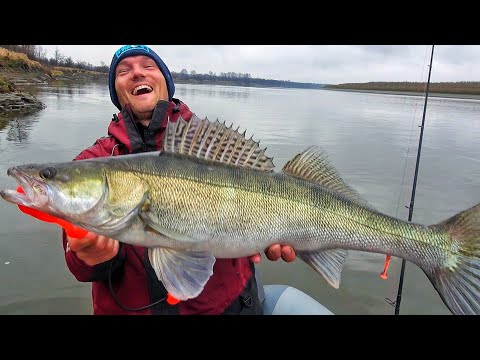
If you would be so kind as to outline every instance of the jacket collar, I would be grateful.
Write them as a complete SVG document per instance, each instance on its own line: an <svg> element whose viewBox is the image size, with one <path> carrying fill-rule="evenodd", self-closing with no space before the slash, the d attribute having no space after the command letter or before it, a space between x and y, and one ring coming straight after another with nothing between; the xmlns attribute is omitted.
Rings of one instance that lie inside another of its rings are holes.
<svg viewBox="0 0 480 360"><path fill-rule="evenodd" d="M117 116L110 124L108 130L109 135L114 137L118 142L122 144L132 153L151 151L155 151L160 149L161 139L167 123L169 116L177 105L175 101L164 101L160 100L157 104L153 112L152 119L148 128L139 127L135 121L129 104L127 104Z"/></svg>

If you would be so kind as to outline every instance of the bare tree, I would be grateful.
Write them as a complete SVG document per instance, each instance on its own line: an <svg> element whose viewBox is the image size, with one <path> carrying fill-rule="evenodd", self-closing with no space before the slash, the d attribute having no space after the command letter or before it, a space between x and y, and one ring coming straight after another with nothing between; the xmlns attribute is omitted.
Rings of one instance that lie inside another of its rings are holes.
<svg viewBox="0 0 480 360"><path fill-rule="evenodd" d="M38 60L46 59L46 49L45 49L41 46L37 46L36 50L36 55L35 55Z"/></svg>
<svg viewBox="0 0 480 360"><path fill-rule="evenodd" d="M64 57L60 52L57 46L54 53L54 57L56 65L60 65L63 61Z"/></svg>

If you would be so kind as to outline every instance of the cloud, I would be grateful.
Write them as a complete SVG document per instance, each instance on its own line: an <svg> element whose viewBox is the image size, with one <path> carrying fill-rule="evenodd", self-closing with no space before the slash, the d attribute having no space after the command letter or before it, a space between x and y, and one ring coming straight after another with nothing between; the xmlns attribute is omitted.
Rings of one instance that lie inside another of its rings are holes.
<svg viewBox="0 0 480 360"><path fill-rule="evenodd" d="M258 78L333 84L352 82L387 81L403 81L426 82L431 49L431 45L150 45L160 55L172 71L179 72L183 69L190 71L194 70L198 73L207 73L211 71L217 74L224 72L246 73ZM456 81L480 81L480 70L476 66L480 61L480 45L437 45L435 48L431 82ZM112 55L122 45L41 45L47 52L47 57L52 57L56 48L65 56L70 57L75 61L84 61L93 65L110 64Z"/></svg>

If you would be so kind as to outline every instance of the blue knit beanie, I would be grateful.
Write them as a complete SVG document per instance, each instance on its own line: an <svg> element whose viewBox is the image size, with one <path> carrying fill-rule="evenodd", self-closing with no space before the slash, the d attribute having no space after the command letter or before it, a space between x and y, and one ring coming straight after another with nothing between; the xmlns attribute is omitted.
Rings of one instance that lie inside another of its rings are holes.
<svg viewBox="0 0 480 360"><path fill-rule="evenodd" d="M166 81L169 99L171 102L175 91L175 86L170 71L163 61L152 49L145 45L125 45L116 51L112 59L109 71L109 88L111 100L116 107L120 110L122 110L117 95L115 88L115 71L116 67L121 60L127 57L132 56L144 55L149 57L155 61L162 73Z"/></svg>

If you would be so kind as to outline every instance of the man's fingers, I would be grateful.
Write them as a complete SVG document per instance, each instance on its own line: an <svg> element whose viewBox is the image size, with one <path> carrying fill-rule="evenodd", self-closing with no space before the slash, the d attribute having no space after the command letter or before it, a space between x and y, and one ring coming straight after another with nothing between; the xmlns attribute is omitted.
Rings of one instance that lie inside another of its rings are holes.
<svg viewBox="0 0 480 360"><path fill-rule="evenodd" d="M120 245L120 242L116 240L113 240L113 253L116 255L118 253Z"/></svg>
<svg viewBox="0 0 480 360"><path fill-rule="evenodd" d="M105 254L109 255L113 253L116 255L118 251L119 245L118 241L104 236L100 236L94 233L89 232L85 237L81 238L72 238L67 236L67 241L71 250L78 253L79 252L95 256L102 256Z"/></svg>
<svg viewBox="0 0 480 360"><path fill-rule="evenodd" d="M112 239L104 236L98 236L98 237L95 243L90 245L89 247L86 247L81 250L85 252L85 253L101 255L103 254L107 254L111 253L114 249L115 245L118 241Z"/></svg>
<svg viewBox="0 0 480 360"><path fill-rule="evenodd" d="M71 250L75 252L78 258L85 262L88 265L93 266L111 259L117 255L120 245L119 241L92 233L88 233L85 237L79 239L67 237L68 242Z"/></svg>
<svg viewBox="0 0 480 360"><path fill-rule="evenodd" d="M91 265L95 265L109 260L116 256L118 252L119 248L119 243L117 240L109 239L108 243L100 250L89 252L83 252L80 256L87 264Z"/></svg>
<svg viewBox="0 0 480 360"><path fill-rule="evenodd" d="M260 254L257 254L250 256L250 261L251 261L256 264L261 262L261 256Z"/></svg>
<svg viewBox="0 0 480 360"><path fill-rule="evenodd" d="M286 262L291 262L295 260L296 256L294 249L290 246L286 245L275 244L273 245L272 245L267 249L265 253L268 259L272 261L276 261L281 258Z"/></svg>
<svg viewBox="0 0 480 360"><path fill-rule="evenodd" d="M290 262L295 260L296 256L295 252L293 248L289 246L283 246L281 250L281 255L282 259L286 262Z"/></svg>
<svg viewBox="0 0 480 360"><path fill-rule="evenodd" d="M110 239L104 236L98 236L98 237L94 247L93 245L91 250L94 252L101 252L107 249L107 248L110 242L111 243Z"/></svg>
<svg viewBox="0 0 480 360"><path fill-rule="evenodd" d="M67 241L72 251L79 251L85 248L89 247L93 245L97 242L98 235L94 233L90 232L88 232L84 237L80 238L74 238L67 236Z"/></svg>
<svg viewBox="0 0 480 360"><path fill-rule="evenodd" d="M269 260L274 261L278 260L281 256L281 248L280 244L273 244L275 245L271 245L267 250L265 254Z"/></svg>

